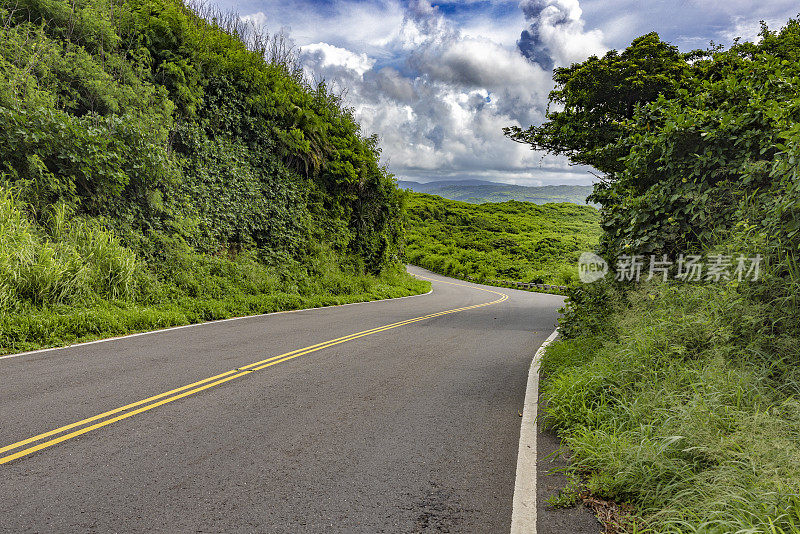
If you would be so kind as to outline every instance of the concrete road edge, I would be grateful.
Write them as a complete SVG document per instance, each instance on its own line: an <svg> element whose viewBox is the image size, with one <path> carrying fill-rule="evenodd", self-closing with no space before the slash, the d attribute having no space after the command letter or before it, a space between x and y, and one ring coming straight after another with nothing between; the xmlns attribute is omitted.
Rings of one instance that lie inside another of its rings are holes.
<svg viewBox="0 0 800 534"><path fill-rule="evenodd" d="M546 348L558 335L557 328L542 344L535 353L529 371L521 424L520 435L512 513L511 534L537 534L537 467L537 424L539 369L541 358Z"/></svg>

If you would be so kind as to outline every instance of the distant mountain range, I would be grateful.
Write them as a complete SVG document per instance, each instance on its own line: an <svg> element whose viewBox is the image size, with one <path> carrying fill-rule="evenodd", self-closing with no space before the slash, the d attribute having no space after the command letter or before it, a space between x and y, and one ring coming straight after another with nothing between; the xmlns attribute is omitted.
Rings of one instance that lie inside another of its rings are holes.
<svg viewBox="0 0 800 534"><path fill-rule="evenodd" d="M510 200L524 201L540 204L559 202L567 202L582 205L587 205L586 198L593 190L593 186L573 185L526 186L513 185L481 180L450 180L422 183L411 181L398 180L398 186L403 189L409 189L415 192L431 194L454 200L477 204L491 202L502 202Z"/></svg>

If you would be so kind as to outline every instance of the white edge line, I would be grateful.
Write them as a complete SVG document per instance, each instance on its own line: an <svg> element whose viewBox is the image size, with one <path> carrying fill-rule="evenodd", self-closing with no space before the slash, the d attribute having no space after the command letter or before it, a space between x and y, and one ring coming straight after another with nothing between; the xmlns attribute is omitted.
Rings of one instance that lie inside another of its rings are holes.
<svg viewBox="0 0 800 534"><path fill-rule="evenodd" d="M293 313L339 307L367 304L425 296L433 293L433 286L429 292L422 294L400 297L357 302L337 305L333 305L272 312L263 314L235 317L230 318L196 323L137 333L85 342L58 347L47 348L24 352L0 356L0 360L73 348L136 337L195 327L215 324L244 319L248 319L271 316L272 315Z"/></svg>
<svg viewBox="0 0 800 534"><path fill-rule="evenodd" d="M537 420L539 370L541 358L546 348L558 335L557 328L542 344L535 353L529 371L525 398L523 408L512 511L511 534L537 534Z"/></svg>

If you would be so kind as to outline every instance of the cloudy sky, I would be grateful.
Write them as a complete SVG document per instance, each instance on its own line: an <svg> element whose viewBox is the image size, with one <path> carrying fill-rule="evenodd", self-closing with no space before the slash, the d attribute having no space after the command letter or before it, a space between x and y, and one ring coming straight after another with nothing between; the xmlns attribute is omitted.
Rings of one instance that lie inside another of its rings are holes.
<svg viewBox="0 0 800 534"><path fill-rule="evenodd" d="M215 0L219 8L234 12L272 33L284 31L301 50L301 58L309 75L343 89L366 133L380 135L384 161L398 178L422 181L474 178L526 185L592 183L590 169L570 166L565 159L537 153L502 136L503 126L539 124L544 118L553 67L567 65L613 48L624 48L634 37L652 31L683 49L705 48L711 42L729 44L737 36L753 40L763 19L775 28L800 11L796 0L526 0L463 0L457 1L395 0Z"/></svg>

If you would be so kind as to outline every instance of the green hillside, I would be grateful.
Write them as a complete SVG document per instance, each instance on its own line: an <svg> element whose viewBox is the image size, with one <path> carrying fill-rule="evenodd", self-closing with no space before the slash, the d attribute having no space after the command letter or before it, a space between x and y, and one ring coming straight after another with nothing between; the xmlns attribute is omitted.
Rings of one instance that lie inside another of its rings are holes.
<svg viewBox="0 0 800 534"><path fill-rule="evenodd" d="M587 198L592 192L592 186L582 185L523 186L480 180L448 180L424 183L399 180L398 187L420 193L431 194L454 200L478 204L490 202L495 203L514 200L538 204L567 202L582 205L588 204Z"/></svg>
<svg viewBox="0 0 800 534"><path fill-rule="evenodd" d="M598 211L594 208L565 203L540 205L515 201L475 205L423 194L410 193L408 201L407 243L405 253L406 260L414 264L457 277L495 278L514 281L555 284L568 284L577 278L577 259L581 252L595 249L600 232Z"/></svg>
<svg viewBox="0 0 800 534"><path fill-rule="evenodd" d="M363 133L347 107L322 84L309 84L284 40L261 35L234 16L206 10L201 16L178 0L2 0L0 36L0 313L0 352L236 315L400 295L423 290L425 285L399 273L398 252L401 240L401 198L393 180L381 165L376 138Z"/></svg>

